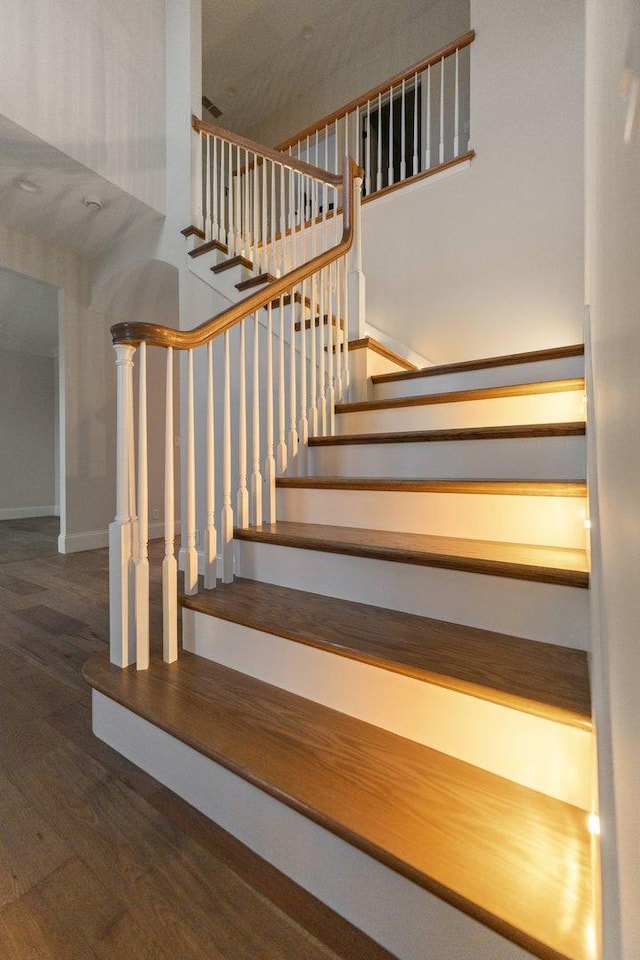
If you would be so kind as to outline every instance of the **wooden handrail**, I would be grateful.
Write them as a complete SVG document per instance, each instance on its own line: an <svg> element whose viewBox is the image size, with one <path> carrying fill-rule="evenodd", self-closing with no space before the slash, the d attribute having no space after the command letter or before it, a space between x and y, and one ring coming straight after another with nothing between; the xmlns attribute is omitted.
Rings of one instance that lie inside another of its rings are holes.
<svg viewBox="0 0 640 960"><path fill-rule="evenodd" d="M281 152L323 128L335 122L384 92L432 66L436 65L442 59L457 51L465 48L471 44L475 37L475 31L471 30L410 67L379 84L362 95L305 128L278 145L275 149Z"/></svg>
<svg viewBox="0 0 640 960"><path fill-rule="evenodd" d="M236 324L290 290L301 282L338 259L350 249L354 235L354 181L365 173L350 157L342 175L337 181L342 183L344 194L348 201L342 205L345 209L342 239L338 244L268 284L266 288L249 296L190 331L177 330L163 325L135 322L122 322L111 327L112 340L114 344L138 345L143 342L155 346L184 350L203 345L228 330Z"/></svg>
<svg viewBox="0 0 640 960"><path fill-rule="evenodd" d="M343 181L342 175L338 173L334 174L303 161L288 157L284 157L279 150L271 148L225 129L205 122L192 115L192 127L197 133L204 132L229 141L261 157L295 170L307 176L339 187Z"/></svg>

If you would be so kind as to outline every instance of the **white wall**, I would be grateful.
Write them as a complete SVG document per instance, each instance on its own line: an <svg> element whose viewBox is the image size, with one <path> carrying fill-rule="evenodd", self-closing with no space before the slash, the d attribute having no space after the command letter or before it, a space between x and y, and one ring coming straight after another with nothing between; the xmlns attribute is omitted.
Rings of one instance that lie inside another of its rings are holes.
<svg viewBox="0 0 640 960"><path fill-rule="evenodd" d="M0 113L159 211L165 210L165 89L164 56L165 0L55 0L2 0L2 56L0 60Z"/></svg>
<svg viewBox="0 0 640 960"><path fill-rule="evenodd" d="M471 146L478 152L468 171L366 204L363 208L363 252L367 286L368 317L373 324L436 362L488 356L580 341L582 337L583 271L583 90L584 0L471 0L471 26L478 34L471 48Z"/></svg>
<svg viewBox="0 0 640 960"><path fill-rule="evenodd" d="M362 45L358 43L357 31L353 31L351 52L341 66L325 79L307 96L301 94L300 89L292 85L289 97L283 100L277 111L266 117L262 123L244 132L263 143L276 144L367 91L381 82L417 62L469 29L469 0L440 0L440 2L423 4L423 11L410 19L405 19L400 8L392 31L381 33L376 43Z"/></svg>
<svg viewBox="0 0 640 960"><path fill-rule="evenodd" d="M1 350L0 358L0 519L15 516L38 516L54 513L55 502L55 371L53 358Z"/></svg>
<svg viewBox="0 0 640 960"><path fill-rule="evenodd" d="M640 794L640 645L638 641L640 598L638 587L640 540L640 389L640 137L637 126L632 144L623 144L624 104L620 96L620 82L633 29L636 37L636 69L640 74L640 11L635 0L587 0L587 296L591 310L595 409L592 413L590 431L597 464L597 507L600 522L593 531L601 550L593 586L595 623L591 667L599 741L602 826L605 960L637 960L640 956L640 818L637 811Z"/></svg>

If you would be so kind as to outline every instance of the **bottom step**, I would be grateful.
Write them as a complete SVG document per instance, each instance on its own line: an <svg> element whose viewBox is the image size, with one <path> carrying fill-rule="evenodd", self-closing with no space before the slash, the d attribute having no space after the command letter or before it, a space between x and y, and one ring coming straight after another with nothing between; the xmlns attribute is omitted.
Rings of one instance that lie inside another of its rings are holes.
<svg viewBox="0 0 640 960"><path fill-rule="evenodd" d="M584 812L437 752L218 665L184 654L176 664L154 661L148 672L111 666L105 656L94 657L85 668L85 677L94 689L94 729L96 734L177 792L404 960L516 960L531 955L559 960L591 960L595 955L591 907L591 841Z"/></svg>

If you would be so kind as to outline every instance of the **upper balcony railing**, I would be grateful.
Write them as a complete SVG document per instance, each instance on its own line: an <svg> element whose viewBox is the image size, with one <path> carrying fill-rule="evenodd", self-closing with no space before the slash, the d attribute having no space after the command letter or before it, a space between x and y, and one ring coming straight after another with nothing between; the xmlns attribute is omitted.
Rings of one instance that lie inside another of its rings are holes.
<svg viewBox="0 0 640 960"><path fill-rule="evenodd" d="M405 182L427 176L444 167L473 156L469 149L469 48L476 34L470 31L439 50L279 144L276 150L288 153L292 159L306 161L334 173L338 172L343 157L350 154L365 171L363 191L364 200L397 187Z"/></svg>

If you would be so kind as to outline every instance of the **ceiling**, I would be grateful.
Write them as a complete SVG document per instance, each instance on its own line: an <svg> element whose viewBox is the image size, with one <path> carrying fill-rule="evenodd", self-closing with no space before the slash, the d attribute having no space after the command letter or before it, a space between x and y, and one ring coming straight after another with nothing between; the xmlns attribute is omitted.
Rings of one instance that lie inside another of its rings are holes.
<svg viewBox="0 0 640 960"><path fill-rule="evenodd" d="M36 234L61 243L90 259L104 251L127 232L159 218L159 214L67 155L0 114L0 207L2 220L15 226L22 232ZM20 181L32 183L37 192L25 192L17 186ZM100 199L102 210L84 203L86 197Z"/></svg>
<svg viewBox="0 0 640 960"><path fill-rule="evenodd" d="M223 113L219 121L221 126L250 134L259 129L265 118L284 109L294 89L298 97L310 95L319 84L354 56L354 37L358 37L358 49L366 49L397 33L400 25L404 26L435 4L435 0L267 0L203 0L203 91Z"/></svg>
<svg viewBox="0 0 640 960"><path fill-rule="evenodd" d="M0 268L0 350L17 353L25 353L53 357L58 348L58 289L49 284L40 282L16 273Z"/></svg>

